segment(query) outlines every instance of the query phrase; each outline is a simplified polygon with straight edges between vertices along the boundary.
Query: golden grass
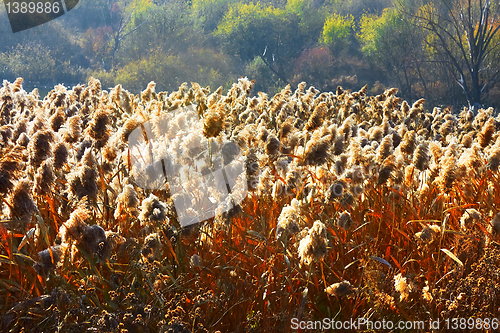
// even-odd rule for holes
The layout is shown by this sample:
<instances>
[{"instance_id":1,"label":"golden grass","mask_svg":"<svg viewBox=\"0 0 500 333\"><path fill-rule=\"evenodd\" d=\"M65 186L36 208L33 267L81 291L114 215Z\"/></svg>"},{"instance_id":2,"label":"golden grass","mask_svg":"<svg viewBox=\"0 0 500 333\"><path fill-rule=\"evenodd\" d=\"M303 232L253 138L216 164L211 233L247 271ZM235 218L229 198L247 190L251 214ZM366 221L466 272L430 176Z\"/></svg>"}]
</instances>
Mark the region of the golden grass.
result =
<instances>
[{"instance_id":1,"label":"golden grass","mask_svg":"<svg viewBox=\"0 0 500 333\"><path fill-rule=\"evenodd\" d=\"M445 108L425 112L422 99L410 106L391 89L378 96L366 96L366 87L357 93L342 90L321 93L303 83L293 92L289 86L272 98L262 93L250 98L252 82L241 78L224 96L221 89L213 92L196 84L181 86L178 91L156 93L152 82L139 98L118 86L107 93L95 79L69 90L59 85L42 101L35 91L26 94L19 79L0 88L0 331L5 332L290 332L291 319L320 320L324 318L386 320L432 320L458 317L499 318L500 253L497 241L500 234L500 187L498 168L500 164L500 122L489 108L474 115L466 109L458 115ZM208 140L236 142L246 158L248 194L238 206L210 220L184 228L179 224L169 189L147 190L138 187L132 175L127 139L132 130L154 117L188 105L195 105Z\"/></svg>"}]
</instances>

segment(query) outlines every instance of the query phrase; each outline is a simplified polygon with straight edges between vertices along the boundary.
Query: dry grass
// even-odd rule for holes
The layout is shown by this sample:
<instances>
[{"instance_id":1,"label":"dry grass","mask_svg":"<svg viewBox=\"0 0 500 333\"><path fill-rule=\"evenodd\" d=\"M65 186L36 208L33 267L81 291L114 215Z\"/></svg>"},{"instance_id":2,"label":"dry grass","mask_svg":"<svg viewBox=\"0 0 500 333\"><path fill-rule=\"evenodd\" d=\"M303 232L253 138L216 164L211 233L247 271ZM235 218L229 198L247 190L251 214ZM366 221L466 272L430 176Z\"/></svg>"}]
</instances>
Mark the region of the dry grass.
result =
<instances>
[{"instance_id":1,"label":"dry grass","mask_svg":"<svg viewBox=\"0 0 500 333\"><path fill-rule=\"evenodd\" d=\"M500 202L500 122L491 109L481 111L475 116L465 109L458 116L446 108L425 112L419 100L411 106L395 96L395 88L377 96L365 96L366 88L358 92L342 91L321 93L301 83L295 92L288 87L272 98L260 92L258 97L248 97L253 83L242 78L224 96L221 89L213 92L194 83L171 93L156 93L151 83L139 98L118 87L107 93L96 79L70 90L58 85L44 100L23 90L21 78L12 83L4 82L0 92L0 330L7 332L288 332L293 317L305 320L368 318L372 320L432 320L458 317L499 318L500 280L499 268ZM193 104L203 121L203 132L214 142L236 141L245 157L249 193L239 206L203 223L183 228L179 223L169 189L147 190L138 187L132 175L127 140L133 129L156 116Z\"/></svg>"}]
</instances>

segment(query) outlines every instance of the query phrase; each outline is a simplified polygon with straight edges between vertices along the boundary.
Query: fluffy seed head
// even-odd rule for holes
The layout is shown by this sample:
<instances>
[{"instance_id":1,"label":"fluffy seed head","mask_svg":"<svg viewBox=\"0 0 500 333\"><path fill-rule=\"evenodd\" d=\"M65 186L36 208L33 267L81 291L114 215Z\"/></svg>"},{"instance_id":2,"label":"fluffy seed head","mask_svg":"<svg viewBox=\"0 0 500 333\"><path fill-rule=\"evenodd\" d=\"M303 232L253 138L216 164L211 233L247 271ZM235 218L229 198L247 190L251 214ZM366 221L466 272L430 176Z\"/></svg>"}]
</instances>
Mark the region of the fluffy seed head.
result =
<instances>
[{"instance_id":1,"label":"fluffy seed head","mask_svg":"<svg viewBox=\"0 0 500 333\"><path fill-rule=\"evenodd\" d=\"M325 290L326 293L331 296L335 296L339 298L347 297L355 293L356 293L356 288L353 287L349 281L345 280L338 283L333 284L327 287Z\"/></svg>"},{"instance_id":2,"label":"fluffy seed head","mask_svg":"<svg viewBox=\"0 0 500 333\"><path fill-rule=\"evenodd\" d=\"M149 197L143 200L141 206L141 212L138 218L141 222L141 224L145 224L147 225L152 224L155 222L162 222L166 220L168 223L167 211L167 207L164 203L159 201L158 197L150 193Z\"/></svg>"},{"instance_id":3,"label":"fluffy seed head","mask_svg":"<svg viewBox=\"0 0 500 333\"><path fill-rule=\"evenodd\" d=\"M27 179L23 179L18 181L13 190L7 201L9 203L10 215L9 213L11 219L17 217L21 219L30 221L33 214L37 209L34 201L31 195L31 190L32 186L31 182Z\"/></svg>"},{"instance_id":4,"label":"fluffy seed head","mask_svg":"<svg viewBox=\"0 0 500 333\"><path fill-rule=\"evenodd\" d=\"M347 230L349 230L351 227L353 222L351 216L352 215L348 212L342 212L339 216L337 220L337 225L341 228Z\"/></svg>"},{"instance_id":5,"label":"fluffy seed head","mask_svg":"<svg viewBox=\"0 0 500 333\"><path fill-rule=\"evenodd\" d=\"M298 249L300 259L302 264L310 265L314 261L318 261L324 258L327 252L328 241L327 236L326 228L324 224L319 221L315 221L313 227L309 230L308 235L301 240Z\"/></svg>"}]
</instances>

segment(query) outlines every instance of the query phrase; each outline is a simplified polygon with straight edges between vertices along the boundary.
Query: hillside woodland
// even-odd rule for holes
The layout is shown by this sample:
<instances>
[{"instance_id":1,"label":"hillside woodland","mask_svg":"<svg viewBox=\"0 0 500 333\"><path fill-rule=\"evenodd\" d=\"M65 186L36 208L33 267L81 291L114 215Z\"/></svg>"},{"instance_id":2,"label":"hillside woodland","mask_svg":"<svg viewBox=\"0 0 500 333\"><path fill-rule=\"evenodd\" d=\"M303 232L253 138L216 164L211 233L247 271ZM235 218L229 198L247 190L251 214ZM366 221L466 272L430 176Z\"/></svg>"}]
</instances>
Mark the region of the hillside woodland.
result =
<instances>
[{"instance_id":1,"label":"hillside woodland","mask_svg":"<svg viewBox=\"0 0 500 333\"><path fill-rule=\"evenodd\" d=\"M432 106L454 106L456 113L463 106L479 105L496 107L500 104L498 16L498 2L462 0L407 1L403 0L289 0L240 1L232 0L89 0L81 2L71 11L54 21L16 34L11 33L5 10L1 12L0 77L12 82L18 77L25 77L24 86L28 90L38 87L42 97L57 84L74 85L87 82L90 77L98 78L106 89L119 84L137 95L151 81L155 81L159 91L174 91L184 82L197 82L214 90L221 86L228 90L240 76L255 80L254 92L263 91L274 95L289 84L295 86L304 81L322 91L334 91L338 85L356 91L368 83L368 92L377 95L389 87L398 87L400 96L411 103L423 97Z\"/></svg>"}]
</instances>

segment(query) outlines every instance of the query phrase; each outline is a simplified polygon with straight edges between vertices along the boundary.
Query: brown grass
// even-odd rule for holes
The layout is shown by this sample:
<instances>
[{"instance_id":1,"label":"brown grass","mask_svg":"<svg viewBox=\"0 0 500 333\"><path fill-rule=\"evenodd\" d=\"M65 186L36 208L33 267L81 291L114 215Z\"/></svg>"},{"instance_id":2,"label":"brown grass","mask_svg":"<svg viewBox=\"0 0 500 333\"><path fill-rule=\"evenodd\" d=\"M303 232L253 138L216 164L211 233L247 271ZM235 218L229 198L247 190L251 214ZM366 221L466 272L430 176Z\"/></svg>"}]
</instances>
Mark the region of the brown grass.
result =
<instances>
[{"instance_id":1,"label":"brown grass","mask_svg":"<svg viewBox=\"0 0 500 333\"><path fill-rule=\"evenodd\" d=\"M35 92L25 93L19 80L12 84L4 82L0 95L0 179L0 331L5 332L291 332L291 318L306 320L366 318L373 320L432 320L458 317L498 318L500 313L499 226L500 185L498 169L499 119L493 117L493 109L481 110L474 119L465 111L456 116L448 109L425 112L420 99L411 106L394 97L394 88L374 97L365 95L366 88L359 92L343 91L321 93L302 84L295 92L289 86L271 98L261 92L255 99L248 95L253 83L242 78L223 96L221 88L213 93L197 84L184 85L171 94L155 92L153 83L138 97L117 86L108 95L97 80L92 79L86 84L69 90L59 85L42 101ZM169 189L146 190L138 186L132 174L127 139L133 129L156 116L193 104L203 121L203 131L214 146L230 140L236 142L246 158L248 194L238 206L199 224L186 227L180 226Z\"/></svg>"}]
</instances>

